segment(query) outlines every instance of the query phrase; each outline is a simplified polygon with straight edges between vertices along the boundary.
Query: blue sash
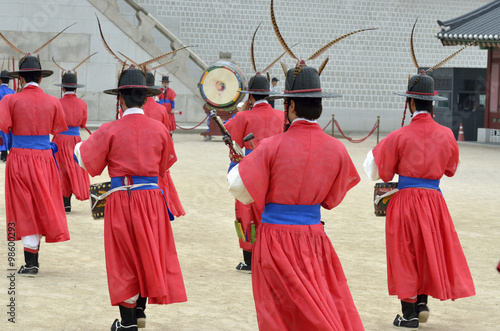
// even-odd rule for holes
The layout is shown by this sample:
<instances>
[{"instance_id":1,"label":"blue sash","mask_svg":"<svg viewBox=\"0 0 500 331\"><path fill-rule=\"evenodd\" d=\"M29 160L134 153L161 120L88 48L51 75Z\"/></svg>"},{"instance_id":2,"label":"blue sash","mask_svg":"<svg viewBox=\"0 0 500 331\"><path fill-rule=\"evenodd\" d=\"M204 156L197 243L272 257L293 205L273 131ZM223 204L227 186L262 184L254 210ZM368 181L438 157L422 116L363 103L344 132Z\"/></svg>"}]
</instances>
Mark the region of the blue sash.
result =
<instances>
[{"instance_id":1,"label":"blue sash","mask_svg":"<svg viewBox=\"0 0 500 331\"><path fill-rule=\"evenodd\" d=\"M42 150L53 149L52 143L50 141L49 135L12 135L12 148L16 148L33 149Z\"/></svg>"},{"instance_id":2,"label":"blue sash","mask_svg":"<svg viewBox=\"0 0 500 331\"><path fill-rule=\"evenodd\" d=\"M437 190L442 193L439 187L440 181L439 179L435 180L430 179L418 178L402 176L400 174L398 184L398 188L399 190L407 188L424 188Z\"/></svg>"},{"instance_id":3,"label":"blue sash","mask_svg":"<svg viewBox=\"0 0 500 331\"><path fill-rule=\"evenodd\" d=\"M133 184L158 184L158 176L154 177L154 176L149 177L147 176L131 176ZM146 185L138 187L129 189L132 191L139 190L158 189L162 193L164 200L165 204L167 208L170 221L174 221L174 216L170 211L167 204L163 190L159 189L158 185ZM123 181L123 176L118 177L111 177L111 185L110 190L119 187L124 186Z\"/></svg>"},{"instance_id":4,"label":"blue sash","mask_svg":"<svg viewBox=\"0 0 500 331\"><path fill-rule=\"evenodd\" d=\"M59 134L74 136L80 136L80 128L78 127L68 127L68 130L66 131L60 132Z\"/></svg>"},{"instance_id":5,"label":"blue sash","mask_svg":"<svg viewBox=\"0 0 500 331\"><path fill-rule=\"evenodd\" d=\"M253 150L254 149L251 149L245 148L245 156L249 155Z\"/></svg>"},{"instance_id":6,"label":"blue sash","mask_svg":"<svg viewBox=\"0 0 500 331\"><path fill-rule=\"evenodd\" d=\"M158 177L138 176L131 176L134 185L135 184L158 184ZM119 177L112 177L111 180L111 188L109 189L113 189L117 187L123 186L123 177L121 176ZM132 190L138 190L155 189L159 189L159 187L155 185L146 185L148 186L143 186L135 188L130 189Z\"/></svg>"},{"instance_id":7,"label":"blue sash","mask_svg":"<svg viewBox=\"0 0 500 331\"><path fill-rule=\"evenodd\" d=\"M311 205L289 205L270 203L266 204L264 212L262 214L262 222L265 223L277 224L292 225L310 225L319 224L321 217L321 204Z\"/></svg>"},{"instance_id":8,"label":"blue sash","mask_svg":"<svg viewBox=\"0 0 500 331\"><path fill-rule=\"evenodd\" d=\"M58 148L56 144L50 141L49 135L16 135L12 134L12 148L34 149L39 150L52 150L53 157L58 170L59 171L58 164L54 154L58 152Z\"/></svg>"},{"instance_id":9,"label":"blue sash","mask_svg":"<svg viewBox=\"0 0 500 331\"><path fill-rule=\"evenodd\" d=\"M167 103L172 105L172 109L176 108L175 107L175 100L165 99L160 99L159 102L161 104Z\"/></svg>"}]
</instances>

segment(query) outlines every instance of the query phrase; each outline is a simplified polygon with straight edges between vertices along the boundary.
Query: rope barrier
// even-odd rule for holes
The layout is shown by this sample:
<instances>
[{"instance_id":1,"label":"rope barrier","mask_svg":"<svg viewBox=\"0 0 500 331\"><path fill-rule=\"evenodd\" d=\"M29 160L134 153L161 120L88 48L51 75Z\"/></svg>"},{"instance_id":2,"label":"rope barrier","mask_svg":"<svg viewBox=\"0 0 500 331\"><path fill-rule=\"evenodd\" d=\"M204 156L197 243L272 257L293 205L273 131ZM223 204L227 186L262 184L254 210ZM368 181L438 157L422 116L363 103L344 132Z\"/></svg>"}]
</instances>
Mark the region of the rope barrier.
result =
<instances>
[{"instance_id":1,"label":"rope barrier","mask_svg":"<svg viewBox=\"0 0 500 331\"><path fill-rule=\"evenodd\" d=\"M367 136L361 139L355 140L345 135L341 129L337 121L335 119L334 121L335 125L344 138L353 143L360 143L364 141L371 135L374 133L378 126L378 119L375 123L372 129ZM323 129L323 131L331 124L332 120L331 119Z\"/></svg>"},{"instance_id":2,"label":"rope barrier","mask_svg":"<svg viewBox=\"0 0 500 331\"><path fill-rule=\"evenodd\" d=\"M335 119L335 124L339 131L342 135L345 138L349 141L353 143L360 143L366 140L370 135L374 133L378 126L378 123L376 122L373 127L369 134L365 137L361 139L355 140L345 135L338 124L338 123Z\"/></svg>"},{"instance_id":3,"label":"rope barrier","mask_svg":"<svg viewBox=\"0 0 500 331\"><path fill-rule=\"evenodd\" d=\"M198 127L204 123L209 116L207 113L207 116L197 125L191 128L184 128L176 124L177 128L184 130L192 130Z\"/></svg>"}]
</instances>

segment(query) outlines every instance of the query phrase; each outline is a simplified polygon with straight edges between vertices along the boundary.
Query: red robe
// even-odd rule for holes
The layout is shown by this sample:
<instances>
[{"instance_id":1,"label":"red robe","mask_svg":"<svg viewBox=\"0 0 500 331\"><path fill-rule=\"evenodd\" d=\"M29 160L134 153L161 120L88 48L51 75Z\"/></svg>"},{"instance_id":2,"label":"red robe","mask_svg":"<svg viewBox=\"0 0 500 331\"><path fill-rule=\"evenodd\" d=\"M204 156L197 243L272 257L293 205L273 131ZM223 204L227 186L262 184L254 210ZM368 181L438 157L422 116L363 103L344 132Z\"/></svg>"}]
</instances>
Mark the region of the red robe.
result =
<instances>
[{"instance_id":1,"label":"red robe","mask_svg":"<svg viewBox=\"0 0 500 331\"><path fill-rule=\"evenodd\" d=\"M62 242L70 239L61 189L61 185L57 167L51 149L41 150L21 148L12 148L7 161L5 177L6 219L8 225L14 223L16 241L27 235L41 234L46 237L46 242ZM44 135L55 134L67 130L63 109L58 99L45 93L38 86L28 85L19 93L6 96L0 101L0 129L6 133L11 130L14 135Z\"/></svg>"},{"instance_id":2,"label":"red robe","mask_svg":"<svg viewBox=\"0 0 500 331\"><path fill-rule=\"evenodd\" d=\"M174 98L175 100L176 95L175 91L170 88L165 89L167 90L161 88L162 92L159 96L158 94L159 100L159 101L165 108L168 114L169 126L166 128L171 132L177 130L175 116L172 112L175 107Z\"/></svg>"},{"instance_id":3,"label":"red robe","mask_svg":"<svg viewBox=\"0 0 500 331\"><path fill-rule=\"evenodd\" d=\"M363 326L353 300L339 259L321 223L314 225L283 225L262 223L258 231L252 259L252 283L258 321L259 330L363 330ZM265 139L256 150L244 158L239 165L239 171L242 181L257 207L262 210L267 203L273 203L289 205L310 205L319 204L327 209L332 209L342 201L347 191L357 184L360 178L343 144L336 139L325 134L318 124L305 121L297 121L291 125L287 132Z\"/></svg>"},{"instance_id":4,"label":"red robe","mask_svg":"<svg viewBox=\"0 0 500 331\"><path fill-rule=\"evenodd\" d=\"M420 188L408 188L398 191L392 198L388 206L386 221L386 240L389 295L397 295L401 300L421 294L425 294L441 300L454 299L471 296L475 294L472 278L452 220L442 194L436 190ZM454 175L459 161L459 151L457 143L451 130L436 123L429 113L415 115L409 125L391 133L377 145L373 151L373 155L378 168L380 178L385 182L392 180L396 173L402 176L438 180L444 175L450 177Z\"/></svg>"},{"instance_id":5,"label":"red robe","mask_svg":"<svg viewBox=\"0 0 500 331\"><path fill-rule=\"evenodd\" d=\"M106 201L104 227L105 251L109 291L112 305L117 305L139 293L144 297L149 297L149 303L164 304L187 301L186 295L172 231L164 198L159 189L130 191L130 197L127 191L118 191L111 194ZM80 150L83 164L91 176L100 175L107 165L109 177L128 176L158 176L166 171L176 160L173 143L164 125L141 114L129 114L118 120L104 124L82 143Z\"/></svg>"},{"instance_id":6,"label":"red robe","mask_svg":"<svg viewBox=\"0 0 500 331\"><path fill-rule=\"evenodd\" d=\"M170 174L170 170L167 170L166 173L159 178L159 184L160 188L164 191L170 211L176 217L184 216L185 212L181 203L176 189ZM145 115L149 117L157 120L163 123L168 130L169 126L169 117L164 107L156 102L153 97L148 97L145 105L144 106L144 111Z\"/></svg>"},{"instance_id":7,"label":"red robe","mask_svg":"<svg viewBox=\"0 0 500 331\"><path fill-rule=\"evenodd\" d=\"M76 163L73 156L75 145L82 139L78 136L58 134L54 136L52 141L58 146L58 153L55 154L60 173L62 188L62 193L64 197L70 197L73 193L78 200L89 200L89 192L90 182L88 173ZM87 120L87 106L85 102L77 97L76 94L66 94L59 100L64 110L66 123L70 127L85 127Z\"/></svg>"},{"instance_id":8,"label":"red robe","mask_svg":"<svg viewBox=\"0 0 500 331\"><path fill-rule=\"evenodd\" d=\"M256 148L263 139L270 137L283 132L283 126L284 116L283 112L272 108L268 103L259 103L249 110L237 113L234 117L226 122L225 126L233 139L240 147L244 147L248 150L253 148L250 142L243 142L243 138L252 132L255 137L252 142ZM262 210L258 210L253 203L246 205L237 200L235 201L235 212L237 221L241 224L244 233L248 241L239 240L240 247L247 251L252 251L253 245L249 243L251 236L251 225L254 224L256 231L260 222Z\"/></svg>"}]
</instances>

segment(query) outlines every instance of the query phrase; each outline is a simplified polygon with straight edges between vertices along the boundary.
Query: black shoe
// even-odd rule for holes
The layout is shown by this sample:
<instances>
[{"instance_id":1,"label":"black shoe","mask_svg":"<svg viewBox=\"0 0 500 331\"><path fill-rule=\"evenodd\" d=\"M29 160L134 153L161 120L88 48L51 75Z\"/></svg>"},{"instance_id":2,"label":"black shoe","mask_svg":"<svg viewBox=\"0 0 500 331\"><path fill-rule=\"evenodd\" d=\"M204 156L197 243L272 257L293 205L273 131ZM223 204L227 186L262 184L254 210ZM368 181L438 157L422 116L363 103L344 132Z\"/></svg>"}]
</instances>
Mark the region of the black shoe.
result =
<instances>
[{"instance_id":1,"label":"black shoe","mask_svg":"<svg viewBox=\"0 0 500 331\"><path fill-rule=\"evenodd\" d=\"M38 267L36 266L31 266L23 265L23 267L22 265L18 271L18 274L21 274L28 277L34 277L37 275L38 271Z\"/></svg>"},{"instance_id":2,"label":"black shoe","mask_svg":"<svg viewBox=\"0 0 500 331\"><path fill-rule=\"evenodd\" d=\"M113 323L111 327L111 331L138 331L137 325L133 325L123 326L117 318Z\"/></svg>"},{"instance_id":3,"label":"black shoe","mask_svg":"<svg viewBox=\"0 0 500 331\"><path fill-rule=\"evenodd\" d=\"M146 315L144 311L141 307L137 307L136 309L137 325L138 328L145 328L146 326Z\"/></svg>"},{"instance_id":4,"label":"black shoe","mask_svg":"<svg viewBox=\"0 0 500 331\"><path fill-rule=\"evenodd\" d=\"M242 262L240 262L236 268L237 270L248 273L251 273L251 266L246 264Z\"/></svg>"},{"instance_id":5,"label":"black shoe","mask_svg":"<svg viewBox=\"0 0 500 331\"><path fill-rule=\"evenodd\" d=\"M64 204L65 208L65 212L67 213L71 212L71 196L69 197L63 197Z\"/></svg>"},{"instance_id":6,"label":"black shoe","mask_svg":"<svg viewBox=\"0 0 500 331\"><path fill-rule=\"evenodd\" d=\"M428 308L426 304L424 303L419 303L417 306L417 311L418 315L419 323L426 323L429 317L430 313Z\"/></svg>"},{"instance_id":7,"label":"black shoe","mask_svg":"<svg viewBox=\"0 0 500 331\"><path fill-rule=\"evenodd\" d=\"M413 330L418 331L419 321L417 317L409 319L408 320L398 314L395 319L393 323L394 328L408 330Z\"/></svg>"}]
</instances>

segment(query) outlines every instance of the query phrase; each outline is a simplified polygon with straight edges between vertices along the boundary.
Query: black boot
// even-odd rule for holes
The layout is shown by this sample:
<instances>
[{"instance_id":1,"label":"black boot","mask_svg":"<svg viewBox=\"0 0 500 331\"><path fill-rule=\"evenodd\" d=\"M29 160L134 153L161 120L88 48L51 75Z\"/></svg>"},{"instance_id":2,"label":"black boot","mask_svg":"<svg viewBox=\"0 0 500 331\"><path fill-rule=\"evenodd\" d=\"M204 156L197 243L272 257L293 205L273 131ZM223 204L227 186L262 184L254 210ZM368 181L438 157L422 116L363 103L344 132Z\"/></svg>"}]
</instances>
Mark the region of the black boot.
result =
<instances>
[{"instance_id":1,"label":"black boot","mask_svg":"<svg viewBox=\"0 0 500 331\"><path fill-rule=\"evenodd\" d=\"M137 324L136 312L136 308L130 308L119 305L121 319L121 323L117 318L113 323L111 327L111 331L138 331Z\"/></svg>"},{"instance_id":2,"label":"black boot","mask_svg":"<svg viewBox=\"0 0 500 331\"><path fill-rule=\"evenodd\" d=\"M68 197L64 197L63 195L63 199L65 208L65 212L67 213L71 212L71 195Z\"/></svg>"},{"instance_id":3,"label":"black boot","mask_svg":"<svg viewBox=\"0 0 500 331\"><path fill-rule=\"evenodd\" d=\"M401 300L402 310L403 316L397 315L393 323L394 327L399 329L410 330L418 330L419 322L417 313L416 308L416 303L412 303L406 302Z\"/></svg>"},{"instance_id":4,"label":"black boot","mask_svg":"<svg viewBox=\"0 0 500 331\"><path fill-rule=\"evenodd\" d=\"M146 297L139 296L139 297L137 301L136 311L137 325L138 328L145 328L146 326L146 316L144 312L145 312L147 299Z\"/></svg>"},{"instance_id":5,"label":"black boot","mask_svg":"<svg viewBox=\"0 0 500 331\"><path fill-rule=\"evenodd\" d=\"M427 304L428 300L428 296L424 294L422 294L417 296L417 312L419 320L419 323L426 323L429 317L430 313Z\"/></svg>"},{"instance_id":6,"label":"black boot","mask_svg":"<svg viewBox=\"0 0 500 331\"><path fill-rule=\"evenodd\" d=\"M243 250L244 264L242 261L236 268L237 270L242 271L247 273L251 273L251 268L252 252Z\"/></svg>"},{"instance_id":7,"label":"black boot","mask_svg":"<svg viewBox=\"0 0 500 331\"><path fill-rule=\"evenodd\" d=\"M21 267L18 272L18 274L20 274L31 277L35 277L35 276L38 272L39 265L38 264L38 253L32 253L25 250L24 253L25 258L25 262L26 264L22 266Z\"/></svg>"}]
</instances>

